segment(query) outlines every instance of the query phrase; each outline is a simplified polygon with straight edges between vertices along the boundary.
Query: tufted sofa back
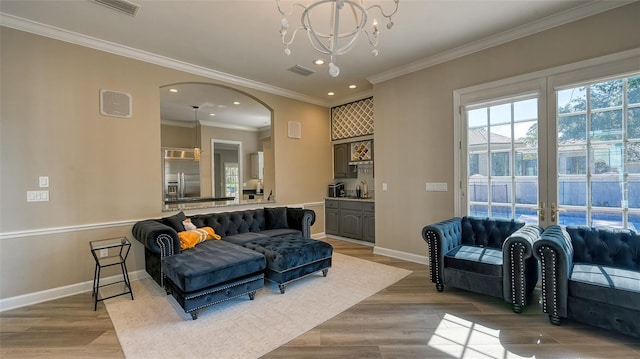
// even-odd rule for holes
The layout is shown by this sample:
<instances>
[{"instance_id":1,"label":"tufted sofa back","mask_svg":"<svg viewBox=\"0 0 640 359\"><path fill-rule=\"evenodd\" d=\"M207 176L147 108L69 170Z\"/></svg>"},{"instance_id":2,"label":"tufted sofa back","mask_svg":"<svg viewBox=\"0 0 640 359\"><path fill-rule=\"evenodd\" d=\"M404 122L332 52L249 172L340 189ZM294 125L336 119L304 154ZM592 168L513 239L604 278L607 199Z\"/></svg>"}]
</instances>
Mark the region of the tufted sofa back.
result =
<instances>
[{"instance_id":1,"label":"tufted sofa back","mask_svg":"<svg viewBox=\"0 0 640 359\"><path fill-rule=\"evenodd\" d=\"M501 249L504 241L513 233L524 226L524 222L511 219L487 218L481 218L468 216L462 218L461 226L462 228L462 244L480 246Z\"/></svg>"},{"instance_id":2,"label":"tufted sofa back","mask_svg":"<svg viewBox=\"0 0 640 359\"><path fill-rule=\"evenodd\" d=\"M593 228L585 226L567 226L566 230L570 236L574 252L573 261L576 262L589 263L633 270L640 270L640 234L631 230L607 228Z\"/></svg>"},{"instance_id":3,"label":"tufted sofa back","mask_svg":"<svg viewBox=\"0 0 640 359\"><path fill-rule=\"evenodd\" d=\"M213 228L215 232L223 237L249 232L258 232L265 229L265 218L264 209L256 209L254 210L246 210L235 212L227 212L198 215L190 217L193 223L198 227L208 226Z\"/></svg>"}]
</instances>

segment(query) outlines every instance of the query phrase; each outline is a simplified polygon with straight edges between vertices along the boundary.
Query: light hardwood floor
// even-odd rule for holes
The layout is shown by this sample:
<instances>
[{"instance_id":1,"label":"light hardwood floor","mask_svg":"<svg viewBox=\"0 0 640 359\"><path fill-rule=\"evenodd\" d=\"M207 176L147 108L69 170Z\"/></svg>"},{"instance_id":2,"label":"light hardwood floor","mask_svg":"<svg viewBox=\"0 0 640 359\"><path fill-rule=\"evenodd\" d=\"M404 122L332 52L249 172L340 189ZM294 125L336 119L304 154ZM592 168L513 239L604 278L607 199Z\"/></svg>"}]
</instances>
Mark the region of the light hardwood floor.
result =
<instances>
[{"instance_id":1,"label":"light hardwood floor","mask_svg":"<svg viewBox=\"0 0 640 359\"><path fill-rule=\"evenodd\" d=\"M325 239L333 245L336 252L413 271L409 276L324 323L265 356L269 358L513 358L640 358L640 339L618 335L572 322L566 322L560 327L549 324L546 314L542 314L534 294L534 301L523 314L513 314L508 304L496 299L447 287L443 293L436 292L434 285L429 282L427 266L373 254L371 247L330 239ZM120 358L124 357L112 324L102 303L95 313L90 292L0 313L0 358Z\"/></svg>"}]
</instances>

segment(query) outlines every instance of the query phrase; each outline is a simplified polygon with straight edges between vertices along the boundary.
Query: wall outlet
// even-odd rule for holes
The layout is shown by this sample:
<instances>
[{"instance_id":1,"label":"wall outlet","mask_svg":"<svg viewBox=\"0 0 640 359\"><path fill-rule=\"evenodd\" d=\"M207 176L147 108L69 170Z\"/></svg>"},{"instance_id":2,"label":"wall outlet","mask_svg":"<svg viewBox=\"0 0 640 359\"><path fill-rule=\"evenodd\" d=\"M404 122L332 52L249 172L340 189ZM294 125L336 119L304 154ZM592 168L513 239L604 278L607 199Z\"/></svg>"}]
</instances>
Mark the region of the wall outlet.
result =
<instances>
[{"instance_id":1,"label":"wall outlet","mask_svg":"<svg viewBox=\"0 0 640 359\"><path fill-rule=\"evenodd\" d=\"M436 191L440 191L444 192L448 191L448 187L447 183L426 183L425 188L425 190L429 192Z\"/></svg>"},{"instance_id":2,"label":"wall outlet","mask_svg":"<svg viewBox=\"0 0 640 359\"><path fill-rule=\"evenodd\" d=\"M109 250L107 249L100 249L99 256L99 257L103 258L101 257L107 257L109 254Z\"/></svg>"},{"instance_id":3,"label":"wall outlet","mask_svg":"<svg viewBox=\"0 0 640 359\"><path fill-rule=\"evenodd\" d=\"M49 191L47 190L44 190L40 191L27 191L27 202L50 201L49 200Z\"/></svg>"}]
</instances>

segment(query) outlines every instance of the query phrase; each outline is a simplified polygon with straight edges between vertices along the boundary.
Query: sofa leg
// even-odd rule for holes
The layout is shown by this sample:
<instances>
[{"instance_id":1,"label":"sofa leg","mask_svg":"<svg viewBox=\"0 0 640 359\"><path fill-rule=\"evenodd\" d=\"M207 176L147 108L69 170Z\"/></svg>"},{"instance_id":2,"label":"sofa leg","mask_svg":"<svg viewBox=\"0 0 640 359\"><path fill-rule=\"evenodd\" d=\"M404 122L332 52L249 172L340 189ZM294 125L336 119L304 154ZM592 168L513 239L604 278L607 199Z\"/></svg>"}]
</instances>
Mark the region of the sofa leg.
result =
<instances>
[{"instance_id":1,"label":"sofa leg","mask_svg":"<svg viewBox=\"0 0 640 359\"><path fill-rule=\"evenodd\" d=\"M443 292L444 288L444 285L441 283L436 283L436 288L438 292Z\"/></svg>"},{"instance_id":2,"label":"sofa leg","mask_svg":"<svg viewBox=\"0 0 640 359\"><path fill-rule=\"evenodd\" d=\"M328 271L329 269L328 268L323 270L322 269L322 273L324 277L327 277Z\"/></svg>"},{"instance_id":3,"label":"sofa leg","mask_svg":"<svg viewBox=\"0 0 640 359\"><path fill-rule=\"evenodd\" d=\"M560 326L560 317L555 315L549 315L549 319L551 323L551 324Z\"/></svg>"},{"instance_id":4,"label":"sofa leg","mask_svg":"<svg viewBox=\"0 0 640 359\"><path fill-rule=\"evenodd\" d=\"M196 311L192 312L190 314L192 318L192 320L196 320L198 317L198 312Z\"/></svg>"},{"instance_id":5,"label":"sofa leg","mask_svg":"<svg viewBox=\"0 0 640 359\"><path fill-rule=\"evenodd\" d=\"M519 304L513 304L512 307L512 311L515 313L519 314L523 312L523 306Z\"/></svg>"},{"instance_id":6,"label":"sofa leg","mask_svg":"<svg viewBox=\"0 0 640 359\"><path fill-rule=\"evenodd\" d=\"M255 298L256 291L253 291L248 293L250 300L254 300Z\"/></svg>"},{"instance_id":7,"label":"sofa leg","mask_svg":"<svg viewBox=\"0 0 640 359\"><path fill-rule=\"evenodd\" d=\"M280 293L283 294L285 293L286 284L279 284L278 286L280 290Z\"/></svg>"}]
</instances>

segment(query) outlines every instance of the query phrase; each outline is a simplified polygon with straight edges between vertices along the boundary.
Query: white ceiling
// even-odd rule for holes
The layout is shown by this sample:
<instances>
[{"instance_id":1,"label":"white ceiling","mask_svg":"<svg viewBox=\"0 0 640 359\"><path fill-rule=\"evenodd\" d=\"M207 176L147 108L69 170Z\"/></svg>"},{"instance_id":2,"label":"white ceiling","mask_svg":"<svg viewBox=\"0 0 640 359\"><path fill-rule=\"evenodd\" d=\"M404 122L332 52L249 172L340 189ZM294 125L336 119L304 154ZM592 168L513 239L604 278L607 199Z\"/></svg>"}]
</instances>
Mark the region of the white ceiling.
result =
<instances>
[{"instance_id":1,"label":"white ceiling","mask_svg":"<svg viewBox=\"0 0 640 359\"><path fill-rule=\"evenodd\" d=\"M371 93L372 84L444 61L585 17L632 2L627 0L587 1L563 0L400 0L393 28L388 30L379 16L375 15L381 23L379 56L373 58L366 38L360 38L351 52L338 57L336 62L342 71L337 79L329 76L326 65L317 67L312 60L323 57L312 49L305 34L299 34L291 46L292 55L286 57L279 33L282 17L277 9L275 0L163 0L132 0L141 7L135 17L112 10L89 0L1 0L0 5L1 24L7 26L124 55L239 84L327 106L349 102ZM286 70L297 64L318 71L307 78ZM387 10L393 8L393 0L381 1L364 1L368 6L375 2ZM287 17L293 29L300 15ZM283 8L292 2L283 0ZM357 85L357 89L348 89L351 84ZM327 96L331 90L336 96Z\"/></svg>"}]
</instances>

